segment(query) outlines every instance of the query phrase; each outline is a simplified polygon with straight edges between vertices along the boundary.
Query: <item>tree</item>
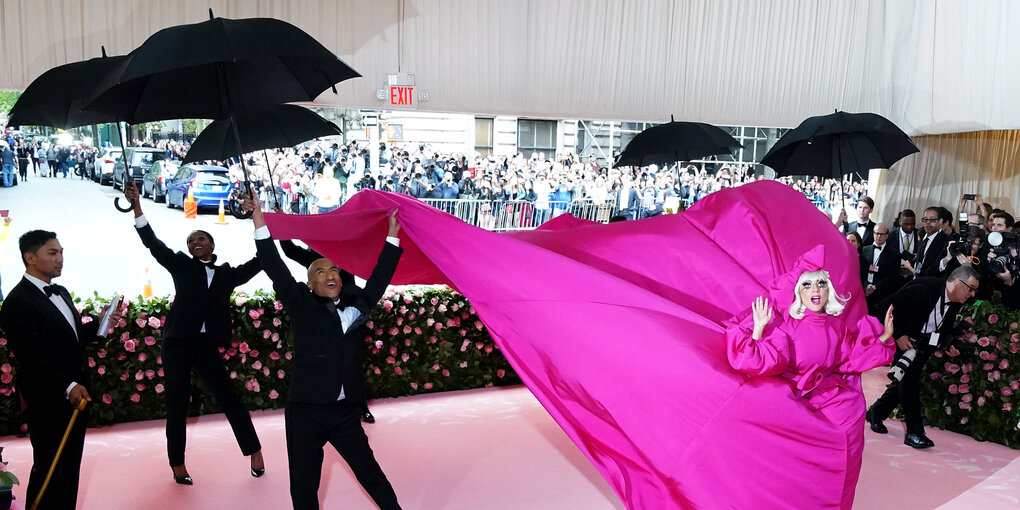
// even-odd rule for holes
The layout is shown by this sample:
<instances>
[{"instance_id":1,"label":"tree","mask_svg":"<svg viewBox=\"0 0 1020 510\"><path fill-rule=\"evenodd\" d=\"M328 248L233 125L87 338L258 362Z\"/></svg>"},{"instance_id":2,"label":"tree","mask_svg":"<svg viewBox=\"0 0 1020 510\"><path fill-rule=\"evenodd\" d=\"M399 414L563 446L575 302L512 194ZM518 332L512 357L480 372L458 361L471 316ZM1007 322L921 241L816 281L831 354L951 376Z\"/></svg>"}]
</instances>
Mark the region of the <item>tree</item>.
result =
<instances>
[{"instance_id":1,"label":"tree","mask_svg":"<svg viewBox=\"0 0 1020 510\"><path fill-rule=\"evenodd\" d=\"M0 90L0 115L7 116L11 109L22 93L21 91L12 91Z\"/></svg>"}]
</instances>

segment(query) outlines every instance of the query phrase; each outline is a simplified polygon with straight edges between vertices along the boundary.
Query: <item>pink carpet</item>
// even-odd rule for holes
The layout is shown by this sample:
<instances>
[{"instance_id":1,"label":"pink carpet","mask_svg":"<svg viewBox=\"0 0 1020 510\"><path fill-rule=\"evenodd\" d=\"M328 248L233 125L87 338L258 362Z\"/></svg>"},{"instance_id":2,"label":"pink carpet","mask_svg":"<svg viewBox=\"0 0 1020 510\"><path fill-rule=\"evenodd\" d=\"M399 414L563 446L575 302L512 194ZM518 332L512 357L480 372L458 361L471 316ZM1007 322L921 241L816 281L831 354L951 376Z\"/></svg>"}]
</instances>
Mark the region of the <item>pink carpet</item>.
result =
<instances>
[{"instance_id":1,"label":"pink carpet","mask_svg":"<svg viewBox=\"0 0 1020 510\"><path fill-rule=\"evenodd\" d=\"M525 387L487 389L373 401L372 408L379 421L366 427L371 442L405 509L607 510L624 508L609 487ZM252 478L222 415L193 418L189 424L188 466L196 485L189 487L174 485L166 459L162 420L132 423L88 431L78 509L104 510L181 508L194 509L290 509L282 410L252 414L266 453L267 473L262 479ZM902 445L902 423L889 420L890 434L883 436L867 431L864 463L854 508L941 509L1007 509L1020 505L1020 452L995 444L978 442L957 434L929 428L929 435L938 446L928 451L917 451ZM336 453L327 449L320 498L323 508L375 509ZM9 469L27 481L31 449L27 438L0 437ZM877 369L865 375L865 390L869 403L884 389L884 370ZM16 497L23 500L25 485L15 488Z\"/></svg>"}]
</instances>

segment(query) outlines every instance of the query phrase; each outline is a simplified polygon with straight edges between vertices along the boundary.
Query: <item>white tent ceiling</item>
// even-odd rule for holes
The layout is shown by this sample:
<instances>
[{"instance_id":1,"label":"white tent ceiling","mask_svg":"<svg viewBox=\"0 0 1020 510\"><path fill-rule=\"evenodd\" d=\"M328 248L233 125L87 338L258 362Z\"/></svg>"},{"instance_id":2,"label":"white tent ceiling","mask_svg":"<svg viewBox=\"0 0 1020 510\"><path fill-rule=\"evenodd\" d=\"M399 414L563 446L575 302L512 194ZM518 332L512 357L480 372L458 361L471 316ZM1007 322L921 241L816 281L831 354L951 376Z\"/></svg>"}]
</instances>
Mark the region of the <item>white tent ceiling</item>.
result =
<instances>
[{"instance_id":1,"label":"white tent ceiling","mask_svg":"<svg viewBox=\"0 0 1020 510\"><path fill-rule=\"evenodd\" d=\"M415 74L418 87L429 91L430 100L420 105L421 110L538 117L664 121L670 116L722 125L794 126L806 117L838 110L879 112L913 135L1020 127L1020 97L1012 91L1020 79L1015 57L1020 49L1020 3L1007 0L833 0L370 0L5 0L0 3L0 89L23 89L32 79L53 66L98 56L102 44L110 54L125 54L161 27L207 20L210 6L217 16L236 18L263 16L287 20L308 32L365 76L341 84L339 96L323 95L317 102L344 107L384 108L376 93L397 70Z\"/></svg>"}]
</instances>

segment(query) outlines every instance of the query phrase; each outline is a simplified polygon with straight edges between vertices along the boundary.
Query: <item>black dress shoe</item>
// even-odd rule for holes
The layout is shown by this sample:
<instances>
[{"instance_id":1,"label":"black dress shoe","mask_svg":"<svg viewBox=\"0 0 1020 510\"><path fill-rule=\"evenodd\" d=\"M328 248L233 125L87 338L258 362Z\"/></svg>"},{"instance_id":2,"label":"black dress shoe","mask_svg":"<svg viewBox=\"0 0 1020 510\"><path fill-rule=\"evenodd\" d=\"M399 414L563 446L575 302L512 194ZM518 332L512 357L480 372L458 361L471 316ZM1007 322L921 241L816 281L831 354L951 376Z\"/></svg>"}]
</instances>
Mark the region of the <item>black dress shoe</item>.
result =
<instances>
[{"instance_id":1,"label":"black dress shoe","mask_svg":"<svg viewBox=\"0 0 1020 510\"><path fill-rule=\"evenodd\" d=\"M880 434L884 434L888 433L887 427L883 424L881 420L876 420L874 416L873 410L869 407L866 412L866 419L869 423L870 427L872 431Z\"/></svg>"},{"instance_id":2,"label":"black dress shoe","mask_svg":"<svg viewBox=\"0 0 1020 510\"><path fill-rule=\"evenodd\" d=\"M190 475L186 475L182 477L180 477L174 476L174 479L177 484L186 485L193 485L193 481Z\"/></svg>"},{"instance_id":3,"label":"black dress shoe","mask_svg":"<svg viewBox=\"0 0 1020 510\"><path fill-rule=\"evenodd\" d=\"M370 424L375 422L375 418L370 411L366 408L365 407L364 411L361 416L362 421L366 423L370 423Z\"/></svg>"},{"instance_id":4,"label":"black dress shoe","mask_svg":"<svg viewBox=\"0 0 1020 510\"><path fill-rule=\"evenodd\" d=\"M260 477L264 475L265 471L265 467L259 469L251 468L251 475L254 477Z\"/></svg>"},{"instance_id":5,"label":"black dress shoe","mask_svg":"<svg viewBox=\"0 0 1020 510\"><path fill-rule=\"evenodd\" d=\"M905 435L904 444L916 449L923 449L933 447L934 443L923 434L911 434L909 433Z\"/></svg>"}]
</instances>

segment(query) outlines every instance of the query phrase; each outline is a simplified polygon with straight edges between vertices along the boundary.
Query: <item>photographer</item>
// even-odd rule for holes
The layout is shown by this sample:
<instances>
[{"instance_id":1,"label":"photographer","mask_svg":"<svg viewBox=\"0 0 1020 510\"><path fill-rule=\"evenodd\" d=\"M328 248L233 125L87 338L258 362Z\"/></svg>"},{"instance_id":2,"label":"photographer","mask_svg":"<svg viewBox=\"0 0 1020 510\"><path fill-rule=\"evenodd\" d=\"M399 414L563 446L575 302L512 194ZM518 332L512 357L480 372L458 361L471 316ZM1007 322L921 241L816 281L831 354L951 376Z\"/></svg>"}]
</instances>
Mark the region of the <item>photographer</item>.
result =
<instances>
[{"instance_id":1,"label":"photographer","mask_svg":"<svg viewBox=\"0 0 1020 510\"><path fill-rule=\"evenodd\" d=\"M1011 231L1014 221L1012 216L1005 212L992 213L988 223L989 235L975 253L978 268L982 275L982 284L978 292L978 298L992 301L1009 307L1020 308L1020 285L1015 285L1018 275L1018 236Z\"/></svg>"}]
</instances>

